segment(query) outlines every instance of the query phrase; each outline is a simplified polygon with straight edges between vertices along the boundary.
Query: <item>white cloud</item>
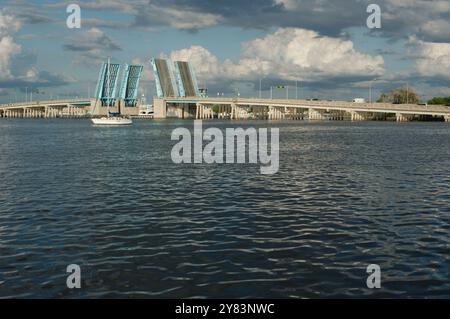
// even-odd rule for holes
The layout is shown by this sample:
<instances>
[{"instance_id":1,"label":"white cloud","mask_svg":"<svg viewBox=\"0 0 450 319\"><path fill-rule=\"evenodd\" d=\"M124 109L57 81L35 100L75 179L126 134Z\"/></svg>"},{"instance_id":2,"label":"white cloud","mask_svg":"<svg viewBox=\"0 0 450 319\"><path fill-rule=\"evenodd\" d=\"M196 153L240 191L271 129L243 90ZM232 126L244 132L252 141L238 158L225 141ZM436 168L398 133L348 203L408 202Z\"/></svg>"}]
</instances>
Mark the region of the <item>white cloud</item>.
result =
<instances>
[{"instance_id":1,"label":"white cloud","mask_svg":"<svg viewBox=\"0 0 450 319\"><path fill-rule=\"evenodd\" d=\"M352 42L336 38L324 37L313 31L293 28L280 28L276 32L244 44L240 61L235 63L230 60L220 61L216 56L206 49L200 46L193 46L187 49L172 52L169 57L174 60L183 60L190 61L194 66L199 78L208 80L215 79L248 80L255 80L261 77L271 77L285 80L318 81L333 77L352 77L379 76L384 73L384 59L380 56L372 56L356 51Z\"/></svg>"},{"instance_id":2,"label":"white cloud","mask_svg":"<svg viewBox=\"0 0 450 319\"><path fill-rule=\"evenodd\" d=\"M427 42L419 40L415 37L411 37L409 43L409 52L410 56L416 59L415 68L420 75L428 77L438 76L450 79L450 43L439 43Z\"/></svg>"},{"instance_id":3,"label":"white cloud","mask_svg":"<svg viewBox=\"0 0 450 319\"><path fill-rule=\"evenodd\" d=\"M18 31L21 26L21 23L11 15L5 14L4 10L0 10L0 37L2 37L12 33Z\"/></svg>"},{"instance_id":4,"label":"white cloud","mask_svg":"<svg viewBox=\"0 0 450 319\"><path fill-rule=\"evenodd\" d=\"M149 82L154 80L153 71L150 67L149 64L149 60L144 58L134 58L131 63L135 65L142 65L144 66L143 71L141 78L141 81L144 82Z\"/></svg>"},{"instance_id":5,"label":"white cloud","mask_svg":"<svg viewBox=\"0 0 450 319\"><path fill-rule=\"evenodd\" d=\"M174 61L187 61L191 62L194 67L196 74L201 78L205 80L212 80L225 75L225 71L223 66L218 58L208 50L200 46L191 46L190 48L174 51L170 54L170 58Z\"/></svg>"},{"instance_id":6,"label":"white cloud","mask_svg":"<svg viewBox=\"0 0 450 319\"><path fill-rule=\"evenodd\" d=\"M11 63L12 58L16 55L21 54L21 46L15 43L13 37L10 35L15 32L20 28L20 24L13 16L5 14L4 11L0 11L0 80L8 80L12 78Z\"/></svg>"},{"instance_id":7,"label":"white cloud","mask_svg":"<svg viewBox=\"0 0 450 319\"><path fill-rule=\"evenodd\" d=\"M105 56L107 56L107 52L118 51L122 50L120 45L100 29L93 27L79 34L68 38L68 42L63 45L64 50L74 52L76 55L74 61L77 64L81 64L92 65L100 63L103 61Z\"/></svg>"},{"instance_id":8,"label":"white cloud","mask_svg":"<svg viewBox=\"0 0 450 319\"><path fill-rule=\"evenodd\" d=\"M450 39L450 21L442 19L437 19L439 20L431 20L424 23L421 27L420 31L426 35L434 39L441 39L445 40Z\"/></svg>"},{"instance_id":9,"label":"white cloud","mask_svg":"<svg viewBox=\"0 0 450 319\"><path fill-rule=\"evenodd\" d=\"M288 10L293 10L297 9L300 5L298 1L296 0L275 0L275 3L278 4L282 5Z\"/></svg>"},{"instance_id":10,"label":"white cloud","mask_svg":"<svg viewBox=\"0 0 450 319\"><path fill-rule=\"evenodd\" d=\"M150 5L149 12L150 19L155 18L161 19L161 17L172 27L183 30L187 30L198 29L215 26L220 22L221 16L214 14L208 13L202 12L204 13L197 12L190 10L181 10L178 8L163 7L152 5Z\"/></svg>"}]
</instances>

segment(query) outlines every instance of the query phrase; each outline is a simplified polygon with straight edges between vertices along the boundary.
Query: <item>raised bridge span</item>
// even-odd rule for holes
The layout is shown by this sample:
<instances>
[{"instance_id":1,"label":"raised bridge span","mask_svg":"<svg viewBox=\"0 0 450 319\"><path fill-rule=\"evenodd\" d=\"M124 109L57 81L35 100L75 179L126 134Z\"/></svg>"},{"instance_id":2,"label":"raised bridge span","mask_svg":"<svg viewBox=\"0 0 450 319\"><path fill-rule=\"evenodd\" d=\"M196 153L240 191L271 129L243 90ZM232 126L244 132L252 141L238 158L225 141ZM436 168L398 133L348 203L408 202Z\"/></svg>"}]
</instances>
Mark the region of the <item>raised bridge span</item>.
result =
<instances>
[{"instance_id":1,"label":"raised bridge span","mask_svg":"<svg viewBox=\"0 0 450 319\"><path fill-rule=\"evenodd\" d=\"M281 99L228 98L204 98L200 97L190 98L171 98L154 98L154 105L155 118L190 118L203 119L218 118L241 119L268 119L272 120L287 119L332 120L383 120L394 117L399 122L405 122L415 119L424 119L435 118L450 122L450 107L442 105L391 104L385 103L359 103L336 101L295 100Z\"/></svg>"}]
</instances>

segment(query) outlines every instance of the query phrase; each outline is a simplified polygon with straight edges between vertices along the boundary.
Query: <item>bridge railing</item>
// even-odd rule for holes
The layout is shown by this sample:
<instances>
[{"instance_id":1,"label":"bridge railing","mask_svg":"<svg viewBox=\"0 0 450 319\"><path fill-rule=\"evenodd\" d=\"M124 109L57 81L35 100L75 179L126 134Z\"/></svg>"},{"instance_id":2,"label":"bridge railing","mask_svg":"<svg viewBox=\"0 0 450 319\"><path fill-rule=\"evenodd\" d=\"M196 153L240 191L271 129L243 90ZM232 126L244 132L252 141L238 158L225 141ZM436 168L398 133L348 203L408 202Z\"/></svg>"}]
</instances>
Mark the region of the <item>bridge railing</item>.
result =
<instances>
[{"instance_id":1,"label":"bridge railing","mask_svg":"<svg viewBox=\"0 0 450 319\"><path fill-rule=\"evenodd\" d=\"M70 99L52 100L44 101L24 102L14 103L4 104L0 104L0 108L21 107L46 105L59 104L69 104L72 102L81 102L88 101L92 103L96 99L88 98L86 99Z\"/></svg>"},{"instance_id":2,"label":"bridge railing","mask_svg":"<svg viewBox=\"0 0 450 319\"><path fill-rule=\"evenodd\" d=\"M272 104L288 106L295 106L299 107L304 106L309 108L314 107L321 107L357 109L370 109L398 111L421 111L425 112L429 111L434 112L450 112L450 107L443 105L430 105L408 104L373 103L360 103L341 101L322 101L291 99L270 99L248 98L235 97L233 98L217 98L214 97L210 98L169 98L166 100L195 100L199 103L215 103L219 104L222 103L226 104L235 103L261 104L268 105Z\"/></svg>"}]
</instances>

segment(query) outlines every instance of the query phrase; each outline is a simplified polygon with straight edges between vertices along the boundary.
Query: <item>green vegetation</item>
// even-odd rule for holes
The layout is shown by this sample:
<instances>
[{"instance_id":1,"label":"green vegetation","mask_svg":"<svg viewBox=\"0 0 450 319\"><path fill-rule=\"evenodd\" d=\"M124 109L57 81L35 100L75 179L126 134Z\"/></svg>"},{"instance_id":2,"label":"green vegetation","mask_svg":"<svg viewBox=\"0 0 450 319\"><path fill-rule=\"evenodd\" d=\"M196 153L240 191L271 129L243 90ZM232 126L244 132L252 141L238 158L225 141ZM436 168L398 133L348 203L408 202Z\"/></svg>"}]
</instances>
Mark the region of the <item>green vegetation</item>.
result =
<instances>
[{"instance_id":1,"label":"green vegetation","mask_svg":"<svg viewBox=\"0 0 450 319\"><path fill-rule=\"evenodd\" d=\"M450 97L436 97L428 101L428 104L433 105L450 105Z\"/></svg>"},{"instance_id":2,"label":"green vegetation","mask_svg":"<svg viewBox=\"0 0 450 319\"><path fill-rule=\"evenodd\" d=\"M377 102L382 103L405 104L409 103L410 104L419 104L420 100L419 96L414 89L410 88L409 89L405 88L398 88L400 89L393 90L387 94L385 93L382 94Z\"/></svg>"}]
</instances>

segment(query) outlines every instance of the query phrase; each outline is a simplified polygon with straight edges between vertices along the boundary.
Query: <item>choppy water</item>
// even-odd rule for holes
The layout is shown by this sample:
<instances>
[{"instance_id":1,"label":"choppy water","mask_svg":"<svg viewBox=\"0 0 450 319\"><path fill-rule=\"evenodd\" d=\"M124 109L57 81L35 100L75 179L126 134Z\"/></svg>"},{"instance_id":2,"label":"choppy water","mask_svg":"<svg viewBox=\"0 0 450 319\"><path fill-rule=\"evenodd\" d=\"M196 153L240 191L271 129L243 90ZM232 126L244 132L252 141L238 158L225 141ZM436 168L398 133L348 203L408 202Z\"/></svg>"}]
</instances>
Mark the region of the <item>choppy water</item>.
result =
<instances>
[{"instance_id":1,"label":"choppy water","mask_svg":"<svg viewBox=\"0 0 450 319\"><path fill-rule=\"evenodd\" d=\"M187 297L313 297L431 297L450 298L450 125L442 123L415 123L403 124L380 122L343 123L271 122L204 122L221 128L246 125L280 128L280 172L273 176L260 175L258 165L174 165L169 158L172 145L170 134L176 126L193 124L186 121L136 121L135 126L123 128L95 128L87 120L1 120L0 125L0 297L142 297L146 298ZM73 291L66 289L66 267L70 264L79 264L82 269L82 290ZM366 266L375 263L382 268L382 290L369 290L366 286Z\"/></svg>"}]
</instances>

